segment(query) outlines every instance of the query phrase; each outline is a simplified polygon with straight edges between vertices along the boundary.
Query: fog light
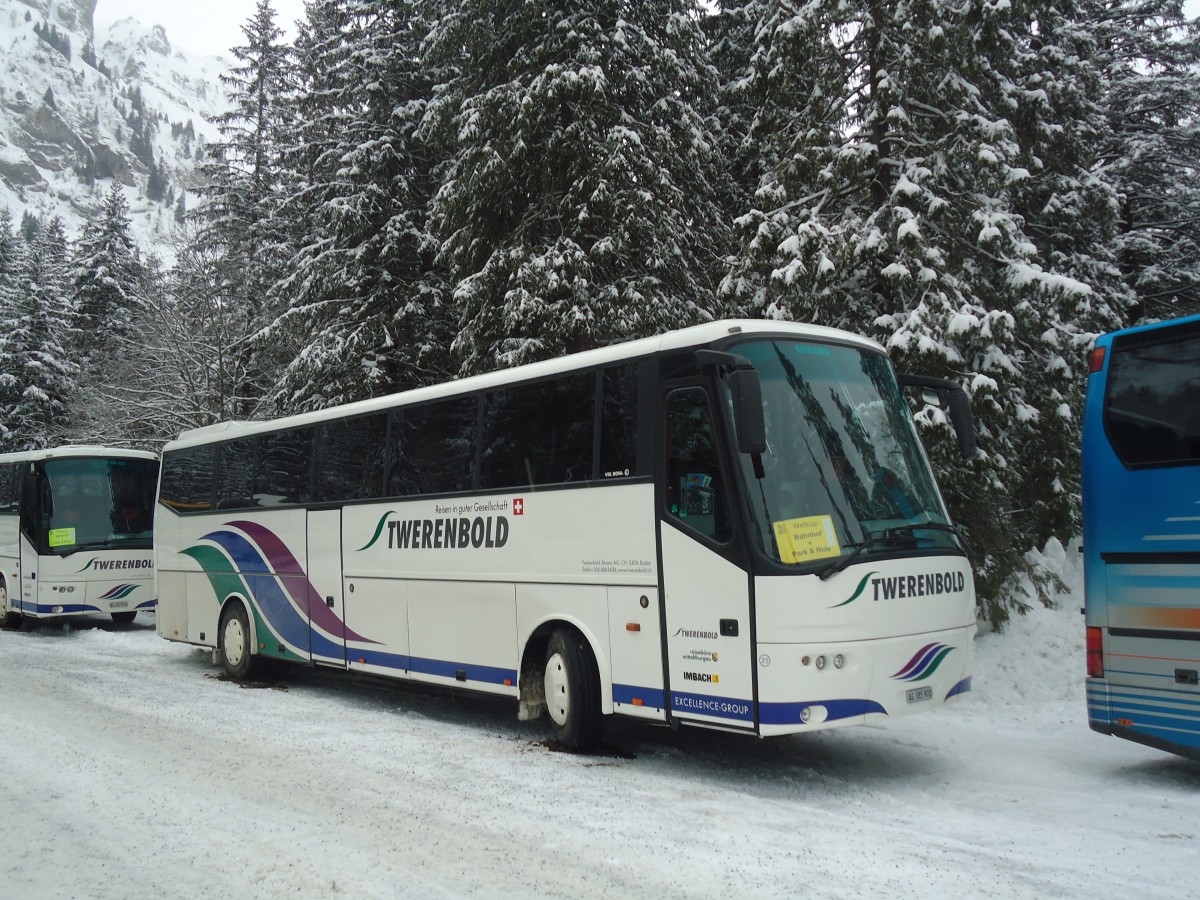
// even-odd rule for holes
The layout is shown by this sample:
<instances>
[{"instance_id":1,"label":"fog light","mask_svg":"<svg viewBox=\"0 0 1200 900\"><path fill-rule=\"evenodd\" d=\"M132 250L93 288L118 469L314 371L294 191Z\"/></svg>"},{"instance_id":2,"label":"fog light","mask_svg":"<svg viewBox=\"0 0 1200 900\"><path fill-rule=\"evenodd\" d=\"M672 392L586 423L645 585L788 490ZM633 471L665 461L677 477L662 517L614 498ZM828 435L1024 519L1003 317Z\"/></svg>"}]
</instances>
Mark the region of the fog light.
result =
<instances>
[{"instance_id":1,"label":"fog light","mask_svg":"<svg viewBox=\"0 0 1200 900\"><path fill-rule=\"evenodd\" d=\"M63 611L63 607L61 606L55 606L52 608L52 612L57 613L62 613Z\"/></svg>"},{"instance_id":2,"label":"fog light","mask_svg":"<svg viewBox=\"0 0 1200 900\"><path fill-rule=\"evenodd\" d=\"M834 665L836 669L840 669L844 666L845 660L843 654L836 654L833 660Z\"/></svg>"},{"instance_id":3,"label":"fog light","mask_svg":"<svg viewBox=\"0 0 1200 900\"><path fill-rule=\"evenodd\" d=\"M826 660L824 656L820 654L815 661L815 665L818 670L823 670L826 664Z\"/></svg>"},{"instance_id":4,"label":"fog light","mask_svg":"<svg viewBox=\"0 0 1200 900\"><path fill-rule=\"evenodd\" d=\"M811 709L808 707L803 707L800 712L800 717L801 723L806 724L808 723L811 717Z\"/></svg>"}]
</instances>

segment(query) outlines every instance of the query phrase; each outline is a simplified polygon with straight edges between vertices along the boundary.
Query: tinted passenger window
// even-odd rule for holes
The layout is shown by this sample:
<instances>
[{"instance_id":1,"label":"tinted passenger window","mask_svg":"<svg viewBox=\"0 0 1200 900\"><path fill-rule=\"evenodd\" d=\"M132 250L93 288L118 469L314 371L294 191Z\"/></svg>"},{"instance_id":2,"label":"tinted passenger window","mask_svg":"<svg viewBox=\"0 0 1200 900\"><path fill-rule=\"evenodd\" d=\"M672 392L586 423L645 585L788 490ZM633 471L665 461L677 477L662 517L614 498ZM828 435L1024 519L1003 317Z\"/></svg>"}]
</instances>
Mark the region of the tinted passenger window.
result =
<instances>
[{"instance_id":1,"label":"tinted passenger window","mask_svg":"<svg viewBox=\"0 0 1200 900\"><path fill-rule=\"evenodd\" d=\"M17 464L0 464L0 513L14 511L18 508L13 502L15 494L14 486L16 481Z\"/></svg>"},{"instance_id":2,"label":"tinted passenger window","mask_svg":"<svg viewBox=\"0 0 1200 900\"><path fill-rule=\"evenodd\" d=\"M1123 463L1130 466L1149 466L1194 463L1200 459L1200 405L1195 400L1200 394L1200 331L1192 327L1183 333L1168 331L1115 340L1109 370L1105 408L1105 427L1114 450Z\"/></svg>"},{"instance_id":3,"label":"tinted passenger window","mask_svg":"<svg viewBox=\"0 0 1200 900\"><path fill-rule=\"evenodd\" d=\"M473 397L463 397L415 407L407 407L393 411L392 453L395 460L388 477L389 495L396 496L448 493L470 490L474 485L474 471L478 409L478 400Z\"/></svg>"},{"instance_id":4,"label":"tinted passenger window","mask_svg":"<svg viewBox=\"0 0 1200 900\"><path fill-rule=\"evenodd\" d=\"M603 374L602 416L599 467L599 476L603 479L636 475L638 412L638 371L636 366L630 365L606 369Z\"/></svg>"},{"instance_id":5,"label":"tinted passenger window","mask_svg":"<svg viewBox=\"0 0 1200 900\"><path fill-rule=\"evenodd\" d=\"M213 500L214 449L211 445L168 452L163 458L160 494L162 502L180 511L211 509Z\"/></svg>"},{"instance_id":6,"label":"tinted passenger window","mask_svg":"<svg viewBox=\"0 0 1200 900\"><path fill-rule=\"evenodd\" d=\"M327 422L317 436L315 502L369 499L383 496L383 477L385 450L388 434L388 417L385 413Z\"/></svg>"},{"instance_id":7,"label":"tinted passenger window","mask_svg":"<svg viewBox=\"0 0 1200 900\"><path fill-rule=\"evenodd\" d=\"M255 458L258 445L257 436L228 442L219 446L220 474L217 509L232 509L252 507L256 505L253 499Z\"/></svg>"},{"instance_id":8,"label":"tinted passenger window","mask_svg":"<svg viewBox=\"0 0 1200 900\"><path fill-rule=\"evenodd\" d=\"M255 477L255 499L260 506L288 504L302 504L308 502L313 429L308 428L261 436L260 458Z\"/></svg>"},{"instance_id":9,"label":"tinted passenger window","mask_svg":"<svg viewBox=\"0 0 1200 900\"><path fill-rule=\"evenodd\" d=\"M593 372L494 392L485 396L485 405L480 487L484 489L585 482L592 478L596 377Z\"/></svg>"}]
</instances>

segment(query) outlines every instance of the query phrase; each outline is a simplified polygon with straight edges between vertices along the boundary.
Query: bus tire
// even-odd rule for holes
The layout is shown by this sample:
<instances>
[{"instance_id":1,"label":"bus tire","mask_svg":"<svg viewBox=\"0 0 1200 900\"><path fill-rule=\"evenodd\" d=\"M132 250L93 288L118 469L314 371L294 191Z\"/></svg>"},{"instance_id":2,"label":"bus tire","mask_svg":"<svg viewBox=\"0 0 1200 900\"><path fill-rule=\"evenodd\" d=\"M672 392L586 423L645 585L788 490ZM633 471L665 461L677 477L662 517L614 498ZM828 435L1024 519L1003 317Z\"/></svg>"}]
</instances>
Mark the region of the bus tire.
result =
<instances>
[{"instance_id":1,"label":"bus tire","mask_svg":"<svg viewBox=\"0 0 1200 900\"><path fill-rule=\"evenodd\" d=\"M132 623L135 619L137 614L136 610L134 611L114 612L110 613L113 622L119 624L127 624Z\"/></svg>"},{"instance_id":2,"label":"bus tire","mask_svg":"<svg viewBox=\"0 0 1200 900\"><path fill-rule=\"evenodd\" d=\"M218 645L226 674L234 680L241 681L248 679L253 671L256 660L252 652L251 634L248 617L244 606L239 602L235 601L228 604L222 614L218 634Z\"/></svg>"},{"instance_id":3,"label":"bus tire","mask_svg":"<svg viewBox=\"0 0 1200 900\"><path fill-rule=\"evenodd\" d=\"M552 634L548 643L544 675L544 684L547 707L553 726L555 739L567 749L575 751L591 749L599 743L604 731L604 719L601 706L601 687L595 659L586 641L577 632L561 629Z\"/></svg>"},{"instance_id":4,"label":"bus tire","mask_svg":"<svg viewBox=\"0 0 1200 900\"><path fill-rule=\"evenodd\" d=\"M9 600L6 585L0 581L0 628L9 629L15 629L21 624L23 617L21 613L12 611L8 607Z\"/></svg>"}]
</instances>

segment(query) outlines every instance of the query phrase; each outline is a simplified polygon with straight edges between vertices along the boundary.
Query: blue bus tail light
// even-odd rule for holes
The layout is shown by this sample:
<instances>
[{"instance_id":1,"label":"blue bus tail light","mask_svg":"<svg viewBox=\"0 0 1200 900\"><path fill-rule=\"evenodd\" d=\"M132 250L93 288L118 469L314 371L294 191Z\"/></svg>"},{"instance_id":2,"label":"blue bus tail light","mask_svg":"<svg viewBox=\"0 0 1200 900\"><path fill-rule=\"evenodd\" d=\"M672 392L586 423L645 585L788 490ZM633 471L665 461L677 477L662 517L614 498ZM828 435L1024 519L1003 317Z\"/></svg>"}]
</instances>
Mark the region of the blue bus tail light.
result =
<instances>
[{"instance_id":1,"label":"blue bus tail light","mask_svg":"<svg viewBox=\"0 0 1200 900\"><path fill-rule=\"evenodd\" d=\"M1089 363L1089 375L1103 370L1106 353L1106 347L1093 347L1089 353L1088 361Z\"/></svg>"},{"instance_id":2,"label":"blue bus tail light","mask_svg":"<svg viewBox=\"0 0 1200 900\"><path fill-rule=\"evenodd\" d=\"M1101 628L1089 625L1086 629L1086 651L1087 673L1088 677L1100 678L1104 676L1102 641L1102 635Z\"/></svg>"}]
</instances>

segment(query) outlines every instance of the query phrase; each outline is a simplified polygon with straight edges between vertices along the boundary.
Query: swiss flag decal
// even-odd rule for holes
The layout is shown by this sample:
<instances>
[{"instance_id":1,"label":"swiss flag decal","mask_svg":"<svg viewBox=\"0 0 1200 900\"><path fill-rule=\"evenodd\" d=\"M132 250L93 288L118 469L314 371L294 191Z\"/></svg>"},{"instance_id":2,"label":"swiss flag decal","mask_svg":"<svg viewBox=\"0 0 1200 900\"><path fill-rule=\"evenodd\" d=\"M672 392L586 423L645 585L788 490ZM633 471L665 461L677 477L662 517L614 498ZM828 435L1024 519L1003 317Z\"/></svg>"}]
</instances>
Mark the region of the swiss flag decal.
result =
<instances>
[{"instance_id":1,"label":"swiss flag decal","mask_svg":"<svg viewBox=\"0 0 1200 900\"><path fill-rule=\"evenodd\" d=\"M515 498L513 501L513 512L514 516L519 516L523 515L524 509L523 498Z\"/></svg>"}]
</instances>

